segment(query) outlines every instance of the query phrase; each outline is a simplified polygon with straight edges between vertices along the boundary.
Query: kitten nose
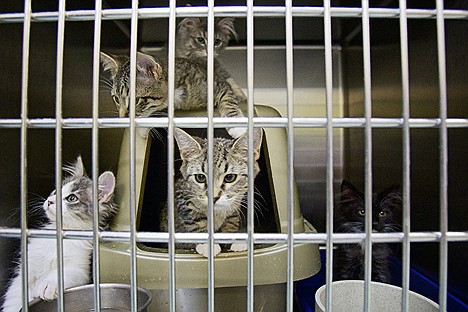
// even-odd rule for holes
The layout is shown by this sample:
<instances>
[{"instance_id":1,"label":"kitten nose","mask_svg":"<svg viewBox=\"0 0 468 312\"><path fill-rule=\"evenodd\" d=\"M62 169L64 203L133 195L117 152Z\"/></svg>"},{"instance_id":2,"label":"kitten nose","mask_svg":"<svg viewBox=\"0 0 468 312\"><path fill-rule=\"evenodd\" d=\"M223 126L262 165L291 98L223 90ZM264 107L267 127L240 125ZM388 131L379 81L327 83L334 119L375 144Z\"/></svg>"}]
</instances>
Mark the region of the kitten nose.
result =
<instances>
[{"instance_id":1,"label":"kitten nose","mask_svg":"<svg viewBox=\"0 0 468 312\"><path fill-rule=\"evenodd\" d=\"M55 200L50 198L47 200L49 206L53 204L55 204Z\"/></svg>"}]
</instances>

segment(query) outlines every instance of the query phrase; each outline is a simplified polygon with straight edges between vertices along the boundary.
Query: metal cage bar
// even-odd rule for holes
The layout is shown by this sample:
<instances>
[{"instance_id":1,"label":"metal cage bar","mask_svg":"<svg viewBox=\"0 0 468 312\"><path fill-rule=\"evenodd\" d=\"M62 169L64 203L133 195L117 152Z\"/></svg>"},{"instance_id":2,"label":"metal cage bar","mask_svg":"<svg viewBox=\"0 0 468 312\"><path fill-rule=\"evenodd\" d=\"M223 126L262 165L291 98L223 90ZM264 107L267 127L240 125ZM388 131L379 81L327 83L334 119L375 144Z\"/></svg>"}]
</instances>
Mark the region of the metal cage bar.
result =
<instances>
[{"instance_id":1,"label":"metal cage bar","mask_svg":"<svg viewBox=\"0 0 468 312\"><path fill-rule=\"evenodd\" d=\"M327 118L313 117L293 117L291 122L295 128L325 128L327 124ZM288 118L284 117L254 117L253 120L255 125L259 127L282 128L287 128L288 124ZM244 117L233 118L223 117L213 117L212 121L214 128L238 127L247 127L248 119ZM209 118L201 117L175 117L170 121L173 121L175 126L180 127L205 128ZM150 127L159 128L168 127L169 123L169 118L163 117L143 117L135 120L135 127L139 128ZM364 128L366 124L366 118L349 118L337 117L332 119L333 128ZM369 122L373 128L403 128L405 122L403 118L370 118ZM440 128L442 122L440 118L410 118L407 122L410 128ZM61 123L64 129L92 129L92 118L64 118ZM130 128L129 118L98 118L99 128ZM27 129L55 129L56 119L52 118L46 118L44 119L29 119L27 125ZM468 128L468 118L445 118L445 126L448 128ZM0 121L0 128L21 128L21 119L4 119Z\"/></svg>"},{"instance_id":2,"label":"metal cage bar","mask_svg":"<svg viewBox=\"0 0 468 312\"><path fill-rule=\"evenodd\" d=\"M169 33L168 56L168 116L169 120L168 129L168 138L167 142L168 146L168 198L175 198L174 185L174 147L174 123L175 81L175 48L176 26L176 15L175 11L176 1L170 1ZM175 234L175 220L174 222L175 210L174 201L167 201L168 209L168 222L169 242L168 246L169 256L169 307L170 311L175 311L176 307L176 283L175 246L175 242L174 238Z\"/></svg>"},{"instance_id":3,"label":"metal cage bar","mask_svg":"<svg viewBox=\"0 0 468 312\"><path fill-rule=\"evenodd\" d=\"M254 244L286 244L288 239L288 233L253 233ZM427 231L423 232L413 232L409 233L408 238L411 243L432 242L440 242L442 238L442 232L438 231ZM295 244L304 243L326 243L328 237L327 233L297 233L293 234ZM137 232L136 235L137 242L147 243L156 242L169 243L169 233L147 232ZM351 243L363 243L366 237L365 233L333 233L333 242L336 244ZM391 233L377 233L373 234L373 241L376 243L397 243L402 242L405 238L403 232L393 232ZM176 242L185 243L199 243L206 242L208 237L207 233L192 233L188 235L185 233L177 233L173 236ZM247 240L247 235L243 233L213 233L215 243L224 243L241 242ZM99 233L102 241L128 242L130 237L130 231L108 231ZM94 231L85 231L63 230L63 239L93 240ZM468 241L468 231L450 231L446 233L446 238L448 242L459 242ZM56 238L55 231L36 229L28 229L28 237L35 238ZM11 238L21 238L21 229L17 228L0 228L0 236Z\"/></svg>"},{"instance_id":4,"label":"metal cage bar","mask_svg":"<svg viewBox=\"0 0 468 312\"><path fill-rule=\"evenodd\" d=\"M247 15L247 80L248 124L248 147L248 201L247 232L248 236L247 245L248 258L247 295L247 312L254 312L254 242L253 238L254 230L254 220L255 216L254 211L255 208L254 203L254 160L252 146L254 146L253 138L254 136L254 124L253 120L254 114L254 19L253 14L254 4L253 0L248 0L247 5L248 10Z\"/></svg>"},{"instance_id":5,"label":"metal cage bar","mask_svg":"<svg viewBox=\"0 0 468 312\"><path fill-rule=\"evenodd\" d=\"M21 187L21 218L20 216L21 224L21 264L20 268L22 281L22 301L23 311L28 312L29 308L28 303L29 294L28 289L29 280L28 273L28 247L27 204L27 194L28 190L27 177L27 153L28 133L27 129L28 117L28 92L29 70L30 37L31 25L31 0L24 0L24 13L25 17L23 27L22 68L21 103L21 141L20 154L21 163L20 167Z\"/></svg>"},{"instance_id":6,"label":"metal cage bar","mask_svg":"<svg viewBox=\"0 0 468 312\"><path fill-rule=\"evenodd\" d=\"M410 267L410 247L409 234L411 229L410 214L410 183L411 179L410 164L410 131L409 122L410 114L409 91L409 67L408 44L407 13L406 15L407 7L406 0L400 0L399 6L400 8L400 39L401 61L402 93L402 103L403 131L403 207L402 230L404 234L402 253L403 260L402 263L402 311L407 312L409 308Z\"/></svg>"},{"instance_id":7,"label":"metal cage bar","mask_svg":"<svg viewBox=\"0 0 468 312\"><path fill-rule=\"evenodd\" d=\"M372 125L369 123L372 116L371 80L371 63L370 28L369 5L368 0L362 0L362 29L363 49L364 83L364 113L366 121L364 132L365 144L364 167L365 183L364 198L366 210L365 217L365 231L366 235L365 244L365 259L364 308L365 312L370 312L370 302L372 263L372 208L372 192L373 188L372 179Z\"/></svg>"},{"instance_id":8,"label":"metal cage bar","mask_svg":"<svg viewBox=\"0 0 468 312\"><path fill-rule=\"evenodd\" d=\"M279 6L254 6L253 11L254 17L285 17L287 8ZM332 7L330 10L331 17L362 18L362 9L358 7ZM166 18L170 16L170 8L138 8L139 19ZM291 13L293 17L322 17L324 14L324 9L320 7L301 7L296 6L291 8ZM213 9L217 16L225 16L246 17L248 8L244 6L227 7L223 6L218 6ZM103 20L120 20L131 19L132 13L132 9L103 9L102 14ZM400 12L398 8L369 8L369 18L384 18L395 19L399 18ZM179 17L207 17L208 7L178 7L175 14ZM71 10L66 12L66 21L89 21L93 20L95 15L94 10ZM437 14L437 10L431 9L407 9L407 17L410 19L436 19ZM35 12L31 14L32 22L50 22L57 21L59 16L58 12ZM444 19L464 20L468 19L468 12L465 10L443 9ZM24 13L4 13L0 15L0 23L22 23L25 17Z\"/></svg>"},{"instance_id":9,"label":"metal cage bar","mask_svg":"<svg viewBox=\"0 0 468 312\"><path fill-rule=\"evenodd\" d=\"M326 284L329 285L326 289L326 303L327 311L332 312L332 289L331 284L333 280L333 214L334 216L333 209L334 208L333 201L333 143L333 73L332 68L333 64L332 55L332 33L330 0L324 0L324 27L325 49L325 60L326 106L327 125L326 130L327 169L326 190L327 194L326 211L326 230L327 234L326 247Z\"/></svg>"},{"instance_id":10,"label":"metal cage bar","mask_svg":"<svg viewBox=\"0 0 468 312\"><path fill-rule=\"evenodd\" d=\"M293 208L294 204L294 128L292 121L294 114L294 84L293 79L294 75L293 70L293 27L292 4L292 0L285 0L286 11L285 22L286 30L286 81L287 103L287 150L288 148L287 157L288 194L287 203L287 219L288 227L287 234L288 234L287 247L288 254L287 261L288 266L287 281L287 292L286 311L293 311L294 269L294 252L293 254L294 242L293 234L294 232L294 212Z\"/></svg>"},{"instance_id":11,"label":"metal cage bar","mask_svg":"<svg viewBox=\"0 0 468 312\"><path fill-rule=\"evenodd\" d=\"M445 43L445 23L443 9L445 3L441 0L436 0L437 16L437 40L438 62L439 84L440 117L441 121L440 130L440 190L440 230L442 234L440 243L439 274L439 303L440 311L447 311L447 295L448 289L447 285L448 265L448 243L447 239L448 225L448 133L446 124L447 112L447 89Z\"/></svg>"},{"instance_id":12,"label":"metal cage bar","mask_svg":"<svg viewBox=\"0 0 468 312\"><path fill-rule=\"evenodd\" d=\"M129 177L130 181L129 198L130 242L130 274L131 296L131 311L137 311L138 305L137 284L138 286L137 265L137 253L136 234L137 230L136 225L137 217L136 208L137 210L136 201L136 130L135 124L136 90L137 49L138 19L138 0L132 0L132 6L131 25L130 29L131 33L130 44L130 91L129 89L130 100L128 104L129 110L129 119L130 127L129 132L130 136L129 143Z\"/></svg>"},{"instance_id":13,"label":"metal cage bar","mask_svg":"<svg viewBox=\"0 0 468 312\"><path fill-rule=\"evenodd\" d=\"M95 0L95 7L94 33L93 52L93 83L92 106L92 117L93 121L92 126L92 178L93 208L94 216L93 225L94 234L93 241L93 254L92 256L93 262L94 304L95 311L100 311L101 306L100 285L101 278L100 269L100 242L99 237L100 233L99 220L99 202L98 200L99 194L99 125L98 121L99 115L99 85L100 81L99 77L100 67L101 24L102 10L102 0Z\"/></svg>"},{"instance_id":14,"label":"metal cage bar","mask_svg":"<svg viewBox=\"0 0 468 312\"><path fill-rule=\"evenodd\" d=\"M57 310L62 311L64 310L64 298L63 294L64 290L64 266L63 257L64 253L63 246L63 239L62 204L61 200L62 196L62 128L62 103L63 69L65 26L65 19L66 1L64 0L59 2L59 11L57 37L57 53L56 76L56 90L55 115L56 119L55 128L55 160L56 198L59 200L56 200L56 224L57 246L57 290L58 294L57 303Z\"/></svg>"},{"instance_id":15,"label":"metal cage bar","mask_svg":"<svg viewBox=\"0 0 468 312\"><path fill-rule=\"evenodd\" d=\"M208 27L207 60L207 113L208 117L207 132L207 145L208 151L212 151L214 147L214 129L213 124L214 108L214 26L214 0L208 0L208 14L207 23ZM214 254L214 204L213 200L214 196L213 191L214 183L214 164L213 153L208 153L207 163L208 177L208 181L207 185L208 191L208 230L209 238L208 243L209 247L208 258L208 311L214 311L215 301Z\"/></svg>"}]
</instances>

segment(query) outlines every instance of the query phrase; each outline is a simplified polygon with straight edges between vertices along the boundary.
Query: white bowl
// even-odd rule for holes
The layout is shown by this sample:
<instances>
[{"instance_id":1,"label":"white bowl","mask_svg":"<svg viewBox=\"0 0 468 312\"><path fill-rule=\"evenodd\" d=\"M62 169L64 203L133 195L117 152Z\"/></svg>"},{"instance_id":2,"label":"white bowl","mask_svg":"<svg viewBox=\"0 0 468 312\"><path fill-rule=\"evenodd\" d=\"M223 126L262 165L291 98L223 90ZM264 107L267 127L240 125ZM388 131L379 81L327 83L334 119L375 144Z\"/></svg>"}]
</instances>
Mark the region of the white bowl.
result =
<instances>
[{"instance_id":1,"label":"white bowl","mask_svg":"<svg viewBox=\"0 0 468 312\"><path fill-rule=\"evenodd\" d=\"M337 312L360 312L364 311L364 280L344 280L338 281L332 283L332 311ZM402 288L388 284L376 282L371 282L370 299L370 310L378 312L400 312L402 303ZM415 292L409 290L409 304L408 311L415 312L435 312L439 311L439 305L427 298ZM325 312L326 296L326 285L322 285L315 294L316 312Z\"/></svg>"}]
</instances>

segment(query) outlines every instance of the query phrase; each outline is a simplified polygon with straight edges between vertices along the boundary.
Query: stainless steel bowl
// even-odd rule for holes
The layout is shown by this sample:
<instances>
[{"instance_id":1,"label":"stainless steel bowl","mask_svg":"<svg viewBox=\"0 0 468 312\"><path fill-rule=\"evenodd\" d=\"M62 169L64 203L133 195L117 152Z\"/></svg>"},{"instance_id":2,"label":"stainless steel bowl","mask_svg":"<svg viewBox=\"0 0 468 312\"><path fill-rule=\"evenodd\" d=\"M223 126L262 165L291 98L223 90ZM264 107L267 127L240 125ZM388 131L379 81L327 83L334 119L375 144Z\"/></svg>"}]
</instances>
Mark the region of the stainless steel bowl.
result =
<instances>
[{"instance_id":1,"label":"stainless steel bowl","mask_svg":"<svg viewBox=\"0 0 468 312\"><path fill-rule=\"evenodd\" d=\"M100 284L101 300L101 311L119 311L119 312L131 310L131 286L126 284ZM82 312L95 311L94 306L94 285L92 284L67 289L64 293L64 310L68 312ZM57 311L57 301L43 301L39 299L35 299L29 303L29 311L34 312L44 312ZM145 312L152 299L151 293L148 290L138 287L138 311Z\"/></svg>"}]
</instances>

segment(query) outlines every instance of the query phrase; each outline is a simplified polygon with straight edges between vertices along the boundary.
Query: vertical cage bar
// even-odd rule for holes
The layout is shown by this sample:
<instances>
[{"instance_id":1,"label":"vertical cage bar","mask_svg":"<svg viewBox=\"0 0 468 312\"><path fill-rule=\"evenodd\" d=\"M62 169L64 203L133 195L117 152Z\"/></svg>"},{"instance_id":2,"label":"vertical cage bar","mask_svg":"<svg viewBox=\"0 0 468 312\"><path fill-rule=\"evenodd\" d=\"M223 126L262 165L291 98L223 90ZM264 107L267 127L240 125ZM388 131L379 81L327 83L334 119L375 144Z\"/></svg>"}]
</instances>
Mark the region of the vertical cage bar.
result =
<instances>
[{"instance_id":1,"label":"vertical cage bar","mask_svg":"<svg viewBox=\"0 0 468 312\"><path fill-rule=\"evenodd\" d=\"M130 258L131 300L131 311L137 311L138 304L137 303L137 260L136 237L136 175L135 171L136 151L136 127L135 119L136 97L136 78L137 56L137 42L138 20L138 0L132 0L131 28L130 49L130 89L129 114L130 130L129 153L129 160L130 198L129 202L130 214Z\"/></svg>"},{"instance_id":2,"label":"vertical cage bar","mask_svg":"<svg viewBox=\"0 0 468 312\"><path fill-rule=\"evenodd\" d=\"M214 228L213 177L214 160L213 159L213 149L214 145L213 141L214 131L213 123L214 89L214 6L214 0L208 0L208 16L207 20L208 28L208 39L207 62L207 101L208 128L207 126L208 154L208 226L209 241L208 264L208 311L214 311L214 303L215 297L214 289L215 285L214 276L214 236L213 238Z\"/></svg>"},{"instance_id":3,"label":"vertical cage bar","mask_svg":"<svg viewBox=\"0 0 468 312\"><path fill-rule=\"evenodd\" d=\"M288 266L287 279L287 311L293 311L294 272L294 256L293 252L294 246L294 241L293 237L294 231L294 162L294 126L293 122L294 112L294 96L293 89L294 85L293 80L293 28L292 5L292 0L286 0L286 14L285 18L286 34L286 73L287 95L287 132L288 146L287 161L288 168L287 172L288 176L288 234L287 247L288 257L287 262Z\"/></svg>"},{"instance_id":4,"label":"vertical cage bar","mask_svg":"<svg viewBox=\"0 0 468 312\"><path fill-rule=\"evenodd\" d=\"M446 311L447 307L447 286L448 264L448 242L447 238L448 226L448 198L447 194L448 188L448 134L446 121L447 117L447 94L445 40L445 34L444 5L443 0L437 0L436 5L437 15L436 19L437 25L437 39L438 61L439 80L440 122L440 211L440 230L441 234L440 245L440 254L439 281L440 285L439 292L439 303L440 311Z\"/></svg>"},{"instance_id":5,"label":"vertical cage bar","mask_svg":"<svg viewBox=\"0 0 468 312\"><path fill-rule=\"evenodd\" d=\"M100 311L101 304L100 297L100 259L99 238L100 234L99 221L99 204L98 200L99 188L98 184L99 174L99 125L98 121L99 115L99 82L100 60L101 27L102 9L102 0L95 0L95 7L93 49L93 78L92 111L92 165L93 215L94 219L93 226L93 274L94 290L93 294L94 298L94 307L95 311Z\"/></svg>"},{"instance_id":6,"label":"vertical cage bar","mask_svg":"<svg viewBox=\"0 0 468 312\"><path fill-rule=\"evenodd\" d=\"M410 133L409 122L410 114L409 91L409 66L408 47L407 8L406 0L400 0L399 4L400 12L400 39L401 61L402 96L403 137L403 185L402 189L403 195L403 217L402 228L404 235L402 246L402 254L403 258L402 271L402 311L407 312L409 307L409 293L410 271L410 246L409 235L411 230L410 213Z\"/></svg>"},{"instance_id":7,"label":"vertical cage bar","mask_svg":"<svg viewBox=\"0 0 468 312\"><path fill-rule=\"evenodd\" d=\"M23 311L28 311L28 296L28 237L27 214L27 195L28 191L27 176L27 145L28 139L27 135L28 119L28 91L29 69L30 32L31 26L31 0L24 0L24 7L23 39L22 62L22 78L21 101L21 152L20 158L21 198L21 263L22 293L22 303Z\"/></svg>"},{"instance_id":8,"label":"vertical cage bar","mask_svg":"<svg viewBox=\"0 0 468 312\"><path fill-rule=\"evenodd\" d=\"M370 312L370 297L372 261L372 242L371 238L372 228L372 147L372 126L371 122L372 112L371 86L370 33L369 6L368 0L362 0L362 22L363 44L364 83L364 91L365 127L365 195L364 193L366 210L365 219L365 230L366 234L365 245L365 265L364 304L365 312Z\"/></svg>"},{"instance_id":9,"label":"vertical cage bar","mask_svg":"<svg viewBox=\"0 0 468 312\"><path fill-rule=\"evenodd\" d=\"M56 120L55 131L55 138L56 144L55 155L56 159L55 163L56 187L56 208L57 218L56 222L57 244L57 290L58 294L57 303L57 311L64 311L63 293L64 289L64 282L63 275L64 271L63 250L63 240L62 203L61 199L62 197L61 183L62 179L62 98L63 76L64 41L65 31L65 25L66 1L62 0L59 3L59 12L57 38L57 53L56 76L56 112L55 116Z\"/></svg>"},{"instance_id":10,"label":"vertical cage bar","mask_svg":"<svg viewBox=\"0 0 468 312\"><path fill-rule=\"evenodd\" d=\"M169 258L169 311L175 311L176 307L176 282L175 247L175 231L174 218L175 214L174 209L174 156L174 107L175 85L175 49L176 27L176 0L169 2L170 9L169 24L168 63L168 117L169 121L168 128L168 138L167 142L168 146L168 198L167 202L168 208L168 222L169 242L168 246Z\"/></svg>"},{"instance_id":11,"label":"vertical cage bar","mask_svg":"<svg viewBox=\"0 0 468 312\"><path fill-rule=\"evenodd\" d=\"M326 115L327 119L326 132L327 165L326 170L326 229L327 233L326 246L326 304L327 311L332 312L332 292L333 270L333 219L334 212L333 197L333 171L334 167L333 158L333 71L332 48L332 37L330 5L330 0L324 0L324 21L325 67L326 104Z\"/></svg>"},{"instance_id":12,"label":"vertical cage bar","mask_svg":"<svg viewBox=\"0 0 468 312\"><path fill-rule=\"evenodd\" d=\"M254 199L254 162L252 146L254 145L253 139L254 135L253 127L254 105L254 28L253 5L253 0L248 0L247 3L247 80L248 100L248 136L249 140L248 159L248 183L249 187L248 192L248 220L247 224L248 242L248 268L247 307L247 311L254 312L254 245L253 241L254 225L254 208L255 210Z\"/></svg>"}]
</instances>

